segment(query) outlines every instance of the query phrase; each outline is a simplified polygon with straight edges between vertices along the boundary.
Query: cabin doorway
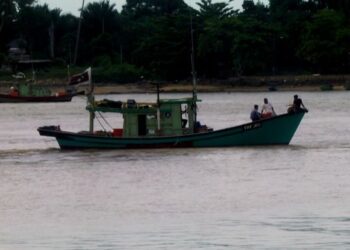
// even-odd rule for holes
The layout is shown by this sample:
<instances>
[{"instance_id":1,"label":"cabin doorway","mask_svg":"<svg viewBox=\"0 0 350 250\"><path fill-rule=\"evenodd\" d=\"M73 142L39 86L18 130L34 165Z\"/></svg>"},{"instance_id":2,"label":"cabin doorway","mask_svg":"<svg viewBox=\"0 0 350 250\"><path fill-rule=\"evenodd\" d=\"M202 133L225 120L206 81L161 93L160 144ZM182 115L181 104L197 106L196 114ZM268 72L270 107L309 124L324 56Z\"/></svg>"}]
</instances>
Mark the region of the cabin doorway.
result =
<instances>
[{"instance_id":1,"label":"cabin doorway","mask_svg":"<svg viewBox=\"0 0 350 250\"><path fill-rule=\"evenodd\" d=\"M147 132L146 115L138 115L138 134L139 136L143 136L147 135Z\"/></svg>"},{"instance_id":2,"label":"cabin doorway","mask_svg":"<svg viewBox=\"0 0 350 250\"><path fill-rule=\"evenodd\" d=\"M184 104L182 104L181 107L181 124L182 128L189 128L188 115L188 105Z\"/></svg>"}]
</instances>

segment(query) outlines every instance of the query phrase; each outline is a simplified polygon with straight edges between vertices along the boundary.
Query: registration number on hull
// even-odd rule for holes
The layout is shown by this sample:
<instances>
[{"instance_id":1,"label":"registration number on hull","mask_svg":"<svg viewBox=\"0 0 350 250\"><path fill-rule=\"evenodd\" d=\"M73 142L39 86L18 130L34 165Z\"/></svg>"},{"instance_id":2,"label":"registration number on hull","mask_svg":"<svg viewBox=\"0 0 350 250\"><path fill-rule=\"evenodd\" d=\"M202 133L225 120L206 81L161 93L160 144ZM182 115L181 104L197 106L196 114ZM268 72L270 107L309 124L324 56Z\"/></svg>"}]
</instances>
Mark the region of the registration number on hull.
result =
<instances>
[{"instance_id":1,"label":"registration number on hull","mask_svg":"<svg viewBox=\"0 0 350 250\"><path fill-rule=\"evenodd\" d=\"M260 128L261 127L261 123L253 123L255 124L244 125L243 128L244 131L248 131L254 129Z\"/></svg>"}]
</instances>

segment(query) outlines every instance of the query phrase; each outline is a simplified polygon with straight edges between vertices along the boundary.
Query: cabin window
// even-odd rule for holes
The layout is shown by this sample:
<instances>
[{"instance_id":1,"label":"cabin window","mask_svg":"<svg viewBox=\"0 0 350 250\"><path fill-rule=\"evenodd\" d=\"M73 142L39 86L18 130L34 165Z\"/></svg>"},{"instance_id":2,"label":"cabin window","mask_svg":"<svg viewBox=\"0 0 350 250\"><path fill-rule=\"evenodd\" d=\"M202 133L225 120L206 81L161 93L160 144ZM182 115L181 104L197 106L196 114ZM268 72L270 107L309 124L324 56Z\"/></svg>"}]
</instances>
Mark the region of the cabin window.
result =
<instances>
[{"instance_id":1,"label":"cabin window","mask_svg":"<svg viewBox=\"0 0 350 250\"><path fill-rule=\"evenodd\" d=\"M165 112L165 114L164 114L166 118L171 118L171 112Z\"/></svg>"},{"instance_id":2,"label":"cabin window","mask_svg":"<svg viewBox=\"0 0 350 250\"><path fill-rule=\"evenodd\" d=\"M147 119L149 120L156 119L156 116L154 115L147 115Z\"/></svg>"}]
</instances>

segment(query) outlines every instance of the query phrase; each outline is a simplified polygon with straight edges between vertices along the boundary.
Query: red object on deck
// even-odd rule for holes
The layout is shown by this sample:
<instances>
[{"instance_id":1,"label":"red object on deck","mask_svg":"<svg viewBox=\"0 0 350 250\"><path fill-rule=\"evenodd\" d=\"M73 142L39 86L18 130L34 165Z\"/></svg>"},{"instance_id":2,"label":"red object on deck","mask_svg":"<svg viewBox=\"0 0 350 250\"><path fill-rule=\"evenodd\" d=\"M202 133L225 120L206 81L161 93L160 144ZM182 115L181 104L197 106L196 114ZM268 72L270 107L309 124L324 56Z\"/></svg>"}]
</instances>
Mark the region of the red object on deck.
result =
<instances>
[{"instance_id":1,"label":"red object on deck","mask_svg":"<svg viewBox=\"0 0 350 250\"><path fill-rule=\"evenodd\" d=\"M57 91L56 96L63 96L67 95L66 92L62 91L58 92Z\"/></svg>"},{"instance_id":2,"label":"red object on deck","mask_svg":"<svg viewBox=\"0 0 350 250\"><path fill-rule=\"evenodd\" d=\"M112 135L115 137L121 137L123 134L123 129L113 129Z\"/></svg>"},{"instance_id":3,"label":"red object on deck","mask_svg":"<svg viewBox=\"0 0 350 250\"><path fill-rule=\"evenodd\" d=\"M262 113L261 115L261 119L264 119L272 117L272 113L270 112L266 112L268 113Z\"/></svg>"},{"instance_id":4,"label":"red object on deck","mask_svg":"<svg viewBox=\"0 0 350 250\"><path fill-rule=\"evenodd\" d=\"M11 96L15 97L19 96L19 94L18 90L11 90L9 94Z\"/></svg>"}]
</instances>

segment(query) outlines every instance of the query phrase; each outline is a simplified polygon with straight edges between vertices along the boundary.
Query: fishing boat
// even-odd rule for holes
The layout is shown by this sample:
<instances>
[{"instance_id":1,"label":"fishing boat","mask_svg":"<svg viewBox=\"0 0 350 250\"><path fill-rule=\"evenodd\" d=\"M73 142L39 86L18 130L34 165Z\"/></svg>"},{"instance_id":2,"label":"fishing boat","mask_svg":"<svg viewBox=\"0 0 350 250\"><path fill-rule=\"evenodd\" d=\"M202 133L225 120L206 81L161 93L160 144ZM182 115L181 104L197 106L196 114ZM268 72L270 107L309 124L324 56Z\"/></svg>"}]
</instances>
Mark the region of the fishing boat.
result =
<instances>
[{"instance_id":1,"label":"fishing boat","mask_svg":"<svg viewBox=\"0 0 350 250\"><path fill-rule=\"evenodd\" d=\"M195 121L195 110L194 106L198 100L191 98L185 98L183 99L172 99L160 100L156 103L137 103L131 100L124 102L116 102L107 100L92 102L86 107L90 114L90 131L70 132L61 130L60 126L46 126L38 128L40 135L44 136L55 137L61 149L118 149L178 147L223 147L257 145L285 145L289 144L303 117L305 112L288 113L269 118L224 129L214 130ZM95 116L95 112L109 112L118 113L123 116L123 127L108 131L94 131L93 126L93 121ZM182 106L188 108L183 111Z\"/></svg>"},{"instance_id":2,"label":"fishing boat","mask_svg":"<svg viewBox=\"0 0 350 250\"><path fill-rule=\"evenodd\" d=\"M17 83L10 87L9 93L0 94L0 103L23 103L46 102L70 102L74 96L83 95L85 91L77 91L76 86L88 82L89 76L89 70L84 72L70 77L68 85L65 87L64 91L56 92L53 93L49 88L40 85L36 83L34 76L35 75L33 72L33 80L24 82Z\"/></svg>"},{"instance_id":3,"label":"fishing boat","mask_svg":"<svg viewBox=\"0 0 350 250\"><path fill-rule=\"evenodd\" d=\"M47 126L39 127L38 131L41 136L55 137L61 149L118 149L178 147L222 147L256 145L285 145L289 144L307 110L300 110L263 119L219 130L215 130L197 121L197 103L201 101L197 98L196 81L194 80L193 92L191 97L176 99L160 99L159 83L157 87L157 100L153 102L138 102L132 99L123 102L106 99L95 101L92 85L87 98L88 102L86 109L90 115L88 131L72 132L62 130L60 126ZM105 119L102 113L114 113L122 116L123 124L119 127L114 128ZM101 124L99 117L103 118L103 121L111 126L111 130L95 130L95 119Z\"/></svg>"},{"instance_id":4,"label":"fishing boat","mask_svg":"<svg viewBox=\"0 0 350 250\"><path fill-rule=\"evenodd\" d=\"M52 93L49 89L39 86L26 83L22 83L11 87L9 93L5 94L0 94L0 103L21 103L44 102L70 102L74 96L84 93L82 92L78 92L74 90L66 91L62 92Z\"/></svg>"}]
</instances>

